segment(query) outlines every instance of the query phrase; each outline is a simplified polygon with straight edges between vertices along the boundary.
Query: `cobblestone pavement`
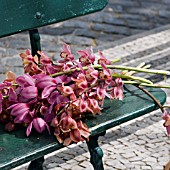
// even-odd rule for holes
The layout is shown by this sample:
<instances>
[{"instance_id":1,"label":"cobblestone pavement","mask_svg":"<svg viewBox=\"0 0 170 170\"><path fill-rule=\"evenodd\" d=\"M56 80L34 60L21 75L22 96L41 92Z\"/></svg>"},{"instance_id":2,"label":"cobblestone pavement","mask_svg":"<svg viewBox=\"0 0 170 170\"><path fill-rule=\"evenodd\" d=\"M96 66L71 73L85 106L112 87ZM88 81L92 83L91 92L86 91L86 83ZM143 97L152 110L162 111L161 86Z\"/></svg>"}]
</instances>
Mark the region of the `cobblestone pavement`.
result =
<instances>
[{"instance_id":1,"label":"cobblestone pavement","mask_svg":"<svg viewBox=\"0 0 170 170\"><path fill-rule=\"evenodd\" d=\"M136 35L125 38L127 35L121 35L113 34L113 36L101 32L95 35L98 39L94 39L94 34L88 32L88 28L90 25L86 23L78 21L74 22L69 21L69 22L57 24L41 29L42 49L52 56L51 57L56 60L60 49L60 44L64 41L72 45L75 50L84 48L88 46L95 46L94 50L104 50L104 54L110 59L121 58L121 64L134 66L144 61L148 64L152 64L152 68L170 70L170 25ZM104 152L104 165L106 170L155 170L162 170L164 165L170 160L170 139L165 134L165 130L162 124L161 114L160 111L155 111L151 113L111 129L107 131L107 134L99 139L100 145ZM85 143L81 143L77 145L73 145L50 154L45 157L44 170L79 170L84 169L91 170L93 169L89 161L89 154ZM2 81L5 77L4 73L9 69L13 71L18 75L23 74L22 64L18 53L30 47L28 34L23 33L10 37L2 38L0 42L0 80ZM74 23L77 28L76 31L66 35L66 33L70 31L67 27ZM163 81L159 76L149 76L152 80L159 81ZM26 169L27 164L14 169L22 170ZM99 14L93 16L95 21L97 17L100 18ZM59 28L60 24L65 24L64 28ZM167 92L169 101L170 96L170 92ZM169 76L166 82L170 82ZM55 34L60 34L60 36L55 36Z\"/></svg>"}]
</instances>

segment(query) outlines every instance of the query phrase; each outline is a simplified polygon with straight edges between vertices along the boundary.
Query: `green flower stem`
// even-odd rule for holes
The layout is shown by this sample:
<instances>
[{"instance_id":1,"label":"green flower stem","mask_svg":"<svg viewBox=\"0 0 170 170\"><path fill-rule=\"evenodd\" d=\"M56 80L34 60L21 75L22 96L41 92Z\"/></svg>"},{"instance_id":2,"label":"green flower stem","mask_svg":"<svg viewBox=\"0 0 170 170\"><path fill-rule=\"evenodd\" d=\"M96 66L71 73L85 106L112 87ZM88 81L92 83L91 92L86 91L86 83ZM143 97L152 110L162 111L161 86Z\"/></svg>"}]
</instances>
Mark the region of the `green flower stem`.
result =
<instances>
[{"instance_id":1,"label":"green flower stem","mask_svg":"<svg viewBox=\"0 0 170 170\"><path fill-rule=\"evenodd\" d=\"M119 58L117 59L111 60L111 64L121 61L121 59Z\"/></svg>"},{"instance_id":2,"label":"green flower stem","mask_svg":"<svg viewBox=\"0 0 170 170\"><path fill-rule=\"evenodd\" d=\"M131 75L137 72L133 71L130 71L124 70L123 73L128 73L128 75ZM138 68L143 68L145 66L145 62L143 62L136 67Z\"/></svg>"},{"instance_id":3,"label":"green flower stem","mask_svg":"<svg viewBox=\"0 0 170 170\"><path fill-rule=\"evenodd\" d=\"M17 84L12 84L12 86L20 86Z\"/></svg>"},{"instance_id":4,"label":"green flower stem","mask_svg":"<svg viewBox=\"0 0 170 170\"><path fill-rule=\"evenodd\" d=\"M109 69L113 69L126 70L140 72L148 73L155 74L170 75L170 71L159 70L155 70L142 68L129 67L125 66L116 65L112 66L114 65L107 65L108 70ZM98 65L94 66L94 68L100 68L101 66L100 65L96 66Z\"/></svg>"},{"instance_id":5,"label":"green flower stem","mask_svg":"<svg viewBox=\"0 0 170 170\"><path fill-rule=\"evenodd\" d=\"M170 72L169 71L159 70L155 70L143 68L139 68L131 67L116 65L109 65L105 66L109 69L113 69L124 70L132 71L141 72L155 74L170 75ZM56 74L51 74L51 77L55 77L65 74L69 74L75 71L75 70L80 71L80 68L76 68L78 69L72 69L67 71L55 73ZM102 69L102 66L100 65L93 65L92 67L96 69ZM84 70L88 70L88 67L83 67Z\"/></svg>"},{"instance_id":6,"label":"green flower stem","mask_svg":"<svg viewBox=\"0 0 170 170\"><path fill-rule=\"evenodd\" d=\"M142 68L147 69L151 67L151 65L144 65L146 66L138 67L137 65L137 68ZM136 71L130 71L129 70L128 75L132 75L136 73Z\"/></svg>"},{"instance_id":7,"label":"green flower stem","mask_svg":"<svg viewBox=\"0 0 170 170\"><path fill-rule=\"evenodd\" d=\"M138 85L143 86L149 87L160 88L166 88L170 89L170 86L168 86L162 85L164 86L160 85L150 84L145 83L141 83L134 81L125 81L124 79L123 83L126 84Z\"/></svg>"},{"instance_id":8,"label":"green flower stem","mask_svg":"<svg viewBox=\"0 0 170 170\"><path fill-rule=\"evenodd\" d=\"M161 106L164 108L170 108L170 106Z\"/></svg>"},{"instance_id":9,"label":"green flower stem","mask_svg":"<svg viewBox=\"0 0 170 170\"><path fill-rule=\"evenodd\" d=\"M138 85L135 86L141 90L151 98L158 106L162 112L163 113L164 112L164 108L163 107L157 99L149 92L145 89L141 87Z\"/></svg>"},{"instance_id":10,"label":"green flower stem","mask_svg":"<svg viewBox=\"0 0 170 170\"><path fill-rule=\"evenodd\" d=\"M113 72L112 77L116 78L120 78L125 79L135 80L145 83L153 84L151 81L141 77L137 77L128 75L125 75L114 73Z\"/></svg>"}]
</instances>

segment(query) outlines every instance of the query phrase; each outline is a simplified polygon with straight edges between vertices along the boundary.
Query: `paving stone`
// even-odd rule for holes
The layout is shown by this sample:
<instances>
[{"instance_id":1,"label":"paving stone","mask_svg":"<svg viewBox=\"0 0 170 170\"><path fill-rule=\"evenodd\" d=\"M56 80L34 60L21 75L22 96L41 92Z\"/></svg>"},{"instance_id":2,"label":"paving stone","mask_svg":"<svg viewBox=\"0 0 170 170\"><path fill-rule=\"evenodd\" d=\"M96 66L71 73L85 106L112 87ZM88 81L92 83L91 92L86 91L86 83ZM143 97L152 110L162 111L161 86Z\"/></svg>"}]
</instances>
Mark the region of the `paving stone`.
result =
<instances>
[{"instance_id":1,"label":"paving stone","mask_svg":"<svg viewBox=\"0 0 170 170\"><path fill-rule=\"evenodd\" d=\"M141 170L141 166L139 165L135 165L134 168L136 170Z\"/></svg>"},{"instance_id":2,"label":"paving stone","mask_svg":"<svg viewBox=\"0 0 170 170\"><path fill-rule=\"evenodd\" d=\"M138 140L134 142L140 145L142 145L146 143L146 141L142 140Z\"/></svg>"},{"instance_id":3,"label":"paving stone","mask_svg":"<svg viewBox=\"0 0 170 170\"><path fill-rule=\"evenodd\" d=\"M141 161L140 162L144 159L141 157L139 156L141 155L134 157L127 159L131 162L136 162L139 161L137 162Z\"/></svg>"},{"instance_id":4,"label":"paving stone","mask_svg":"<svg viewBox=\"0 0 170 170\"><path fill-rule=\"evenodd\" d=\"M47 165L46 166L47 170L48 169L56 167L58 164L56 163L51 163Z\"/></svg>"},{"instance_id":5,"label":"paving stone","mask_svg":"<svg viewBox=\"0 0 170 170\"><path fill-rule=\"evenodd\" d=\"M74 158L75 160L80 162L85 160L87 158L82 155L78 155L80 156L77 156Z\"/></svg>"},{"instance_id":6,"label":"paving stone","mask_svg":"<svg viewBox=\"0 0 170 170\"><path fill-rule=\"evenodd\" d=\"M151 167L149 166L141 166L141 169L144 170L151 170Z\"/></svg>"},{"instance_id":7,"label":"paving stone","mask_svg":"<svg viewBox=\"0 0 170 170\"><path fill-rule=\"evenodd\" d=\"M76 164L78 164L78 161L77 161L73 159L72 159L68 161L67 162L67 163L75 165Z\"/></svg>"},{"instance_id":8,"label":"paving stone","mask_svg":"<svg viewBox=\"0 0 170 170\"><path fill-rule=\"evenodd\" d=\"M90 154L87 152L88 153L84 153L83 156L87 158L90 158Z\"/></svg>"},{"instance_id":9,"label":"paving stone","mask_svg":"<svg viewBox=\"0 0 170 170\"><path fill-rule=\"evenodd\" d=\"M114 148L117 149L124 147L124 145L120 144L118 145L114 145Z\"/></svg>"},{"instance_id":10,"label":"paving stone","mask_svg":"<svg viewBox=\"0 0 170 170\"><path fill-rule=\"evenodd\" d=\"M66 163L62 164L58 165L62 168L67 169L71 169L73 167L78 166L75 164L73 164L65 162Z\"/></svg>"},{"instance_id":11,"label":"paving stone","mask_svg":"<svg viewBox=\"0 0 170 170\"><path fill-rule=\"evenodd\" d=\"M116 165L115 163L113 167L121 170L124 169L126 169L126 166L119 162L116 163Z\"/></svg>"},{"instance_id":12,"label":"paving stone","mask_svg":"<svg viewBox=\"0 0 170 170\"><path fill-rule=\"evenodd\" d=\"M78 165L74 166L73 170L84 170L84 168ZM88 169L90 170L90 168Z\"/></svg>"},{"instance_id":13,"label":"paving stone","mask_svg":"<svg viewBox=\"0 0 170 170\"><path fill-rule=\"evenodd\" d=\"M81 166L85 168L92 168L92 164L88 161L83 161L83 162L79 164Z\"/></svg>"},{"instance_id":14,"label":"paving stone","mask_svg":"<svg viewBox=\"0 0 170 170\"><path fill-rule=\"evenodd\" d=\"M59 167L56 167L48 169L49 170L62 170L64 169Z\"/></svg>"},{"instance_id":15,"label":"paving stone","mask_svg":"<svg viewBox=\"0 0 170 170\"><path fill-rule=\"evenodd\" d=\"M76 45L74 44L76 44L84 46L89 46L87 47L94 46L95 45L93 40L89 38L77 36L66 35L68 36L60 36L60 41L63 42L70 44Z\"/></svg>"},{"instance_id":16,"label":"paving stone","mask_svg":"<svg viewBox=\"0 0 170 170\"><path fill-rule=\"evenodd\" d=\"M123 156L123 157L127 159L137 156L136 155L134 152L129 152L121 155Z\"/></svg>"}]
</instances>

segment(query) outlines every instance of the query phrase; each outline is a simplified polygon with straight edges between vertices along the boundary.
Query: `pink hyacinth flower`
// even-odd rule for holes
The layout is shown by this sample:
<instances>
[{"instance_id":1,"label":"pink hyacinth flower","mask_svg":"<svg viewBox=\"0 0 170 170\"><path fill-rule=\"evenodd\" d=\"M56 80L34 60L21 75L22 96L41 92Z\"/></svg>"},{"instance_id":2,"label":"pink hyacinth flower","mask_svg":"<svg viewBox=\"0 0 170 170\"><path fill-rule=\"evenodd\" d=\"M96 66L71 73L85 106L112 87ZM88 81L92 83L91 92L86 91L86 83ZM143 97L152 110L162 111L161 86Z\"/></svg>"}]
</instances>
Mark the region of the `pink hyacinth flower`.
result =
<instances>
[{"instance_id":1,"label":"pink hyacinth flower","mask_svg":"<svg viewBox=\"0 0 170 170\"><path fill-rule=\"evenodd\" d=\"M27 136L29 136L31 132L32 128L32 126L40 133L45 130L45 128L46 126L50 134L50 130L48 124L41 118L37 118L39 117L36 118L31 122L27 128L26 133Z\"/></svg>"}]
</instances>

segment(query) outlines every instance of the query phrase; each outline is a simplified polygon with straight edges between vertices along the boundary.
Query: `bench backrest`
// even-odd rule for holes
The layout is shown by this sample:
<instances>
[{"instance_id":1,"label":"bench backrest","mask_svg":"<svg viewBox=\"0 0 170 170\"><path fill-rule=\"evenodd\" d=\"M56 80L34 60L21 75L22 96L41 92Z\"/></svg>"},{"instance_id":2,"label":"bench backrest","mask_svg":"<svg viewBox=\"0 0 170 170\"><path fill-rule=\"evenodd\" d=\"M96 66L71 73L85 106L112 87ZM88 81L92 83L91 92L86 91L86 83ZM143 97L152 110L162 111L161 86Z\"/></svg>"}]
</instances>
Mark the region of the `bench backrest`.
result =
<instances>
[{"instance_id":1,"label":"bench backrest","mask_svg":"<svg viewBox=\"0 0 170 170\"><path fill-rule=\"evenodd\" d=\"M9 35L24 31L29 30L43 26L73 18L79 16L91 13L103 9L106 5L108 1L109 0L0 0L0 37L8 36Z\"/></svg>"}]
</instances>

